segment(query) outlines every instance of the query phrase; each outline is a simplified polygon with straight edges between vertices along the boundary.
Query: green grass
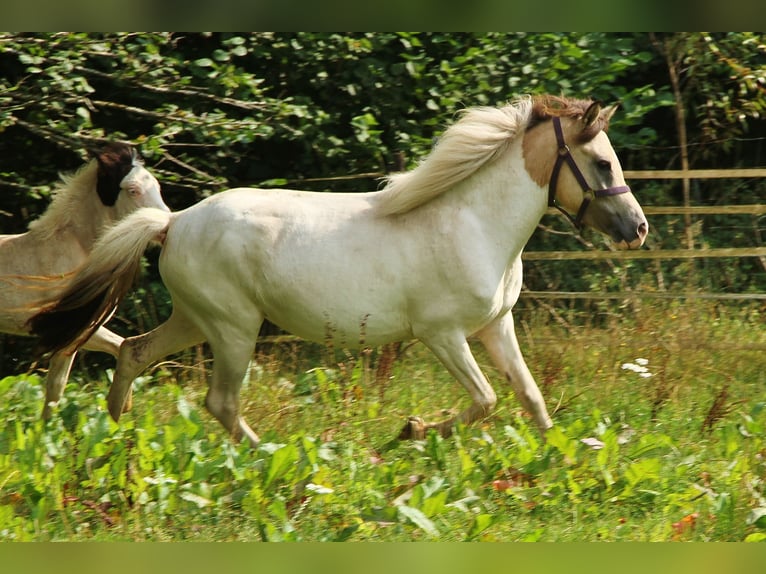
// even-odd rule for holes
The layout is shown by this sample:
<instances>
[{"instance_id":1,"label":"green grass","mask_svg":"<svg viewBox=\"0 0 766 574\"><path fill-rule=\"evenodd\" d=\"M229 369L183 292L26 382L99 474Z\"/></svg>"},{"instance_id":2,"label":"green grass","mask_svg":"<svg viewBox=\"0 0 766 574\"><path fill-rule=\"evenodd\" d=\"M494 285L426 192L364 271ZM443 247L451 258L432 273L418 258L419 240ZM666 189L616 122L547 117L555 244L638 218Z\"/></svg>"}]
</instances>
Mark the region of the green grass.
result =
<instances>
[{"instance_id":1,"label":"green grass","mask_svg":"<svg viewBox=\"0 0 766 574\"><path fill-rule=\"evenodd\" d=\"M195 361L191 354L155 368L138 382L133 411L114 424L105 412L107 380L72 381L53 421L38 421L44 392L37 373L0 379L0 540L321 540L654 541L737 541L766 539L766 362L762 307L671 305L606 310L588 321L574 311L559 313L555 322L547 311L529 305L517 315L517 329L527 361L544 394L556 425L543 442L513 396L477 349L478 359L494 383L500 399L496 412L480 424L460 428L450 440L431 435L424 441L402 443L382 454L376 451L396 435L409 414L435 419L467 405L467 397L421 344L412 344L395 364L391 380L375 382L376 355L332 357L318 346L291 342L263 346L242 392L244 416L265 441L257 451L231 443L203 406L208 362ZM622 367L645 358L649 378Z\"/></svg>"}]
</instances>

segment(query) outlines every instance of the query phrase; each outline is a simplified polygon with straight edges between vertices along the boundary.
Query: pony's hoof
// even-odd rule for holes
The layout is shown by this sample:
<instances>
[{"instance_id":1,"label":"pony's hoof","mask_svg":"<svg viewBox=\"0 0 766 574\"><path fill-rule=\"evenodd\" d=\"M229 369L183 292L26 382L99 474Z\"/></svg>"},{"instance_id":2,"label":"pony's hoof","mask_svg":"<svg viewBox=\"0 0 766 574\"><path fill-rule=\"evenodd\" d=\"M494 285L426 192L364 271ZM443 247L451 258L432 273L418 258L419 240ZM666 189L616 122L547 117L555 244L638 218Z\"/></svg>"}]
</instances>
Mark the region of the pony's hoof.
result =
<instances>
[{"instance_id":1,"label":"pony's hoof","mask_svg":"<svg viewBox=\"0 0 766 574\"><path fill-rule=\"evenodd\" d=\"M408 419L404 427L397 438L399 440L421 440L425 438L426 434L427 426L423 419L415 416L408 417Z\"/></svg>"}]
</instances>

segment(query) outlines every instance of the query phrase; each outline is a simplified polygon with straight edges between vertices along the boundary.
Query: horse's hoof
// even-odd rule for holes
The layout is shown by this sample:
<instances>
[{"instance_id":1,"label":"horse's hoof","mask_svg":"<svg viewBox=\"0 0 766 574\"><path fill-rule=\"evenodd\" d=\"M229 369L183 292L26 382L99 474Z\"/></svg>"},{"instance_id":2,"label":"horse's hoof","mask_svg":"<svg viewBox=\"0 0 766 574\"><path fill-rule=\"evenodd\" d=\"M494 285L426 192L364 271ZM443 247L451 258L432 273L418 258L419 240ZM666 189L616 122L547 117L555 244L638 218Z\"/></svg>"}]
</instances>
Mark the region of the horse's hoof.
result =
<instances>
[{"instance_id":1,"label":"horse's hoof","mask_svg":"<svg viewBox=\"0 0 766 574\"><path fill-rule=\"evenodd\" d=\"M408 419L404 427L397 438L399 440L421 440L425 438L427 426L423 419L415 416L408 417Z\"/></svg>"}]
</instances>

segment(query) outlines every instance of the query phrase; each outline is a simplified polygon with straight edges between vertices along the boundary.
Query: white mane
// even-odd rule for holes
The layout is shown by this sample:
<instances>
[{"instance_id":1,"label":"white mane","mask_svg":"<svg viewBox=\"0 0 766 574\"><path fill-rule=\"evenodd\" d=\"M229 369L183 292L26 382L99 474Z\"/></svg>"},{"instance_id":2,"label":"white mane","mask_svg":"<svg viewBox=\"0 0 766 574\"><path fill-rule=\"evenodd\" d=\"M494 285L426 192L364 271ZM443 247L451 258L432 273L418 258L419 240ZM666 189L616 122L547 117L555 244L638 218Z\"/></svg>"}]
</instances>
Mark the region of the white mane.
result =
<instances>
[{"instance_id":1,"label":"white mane","mask_svg":"<svg viewBox=\"0 0 766 574\"><path fill-rule=\"evenodd\" d=\"M71 174L61 174L60 179L53 193L53 199L45 212L36 220L31 222L28 227L30 231L47 237L52 235L55 231L82 217L84 202L92 197L96 197L95 189L98 164L95 159Z\"/></svg>"},{"instance_id":2,"label":"white mane","mask_svg":"<svg viewBox=\"0 0 766 574\"><path fill-rule=\"evenodd\" d=\"M413 170L389 176L385 187L379 192L380 196L376 209L382 216L404 213L440 195L502 154L514 137L525 130L533 108L532 97L523 97L504 107L477 107L463 110L458 121L446 130L431 153Z\"/></svg>"}]
</instances>

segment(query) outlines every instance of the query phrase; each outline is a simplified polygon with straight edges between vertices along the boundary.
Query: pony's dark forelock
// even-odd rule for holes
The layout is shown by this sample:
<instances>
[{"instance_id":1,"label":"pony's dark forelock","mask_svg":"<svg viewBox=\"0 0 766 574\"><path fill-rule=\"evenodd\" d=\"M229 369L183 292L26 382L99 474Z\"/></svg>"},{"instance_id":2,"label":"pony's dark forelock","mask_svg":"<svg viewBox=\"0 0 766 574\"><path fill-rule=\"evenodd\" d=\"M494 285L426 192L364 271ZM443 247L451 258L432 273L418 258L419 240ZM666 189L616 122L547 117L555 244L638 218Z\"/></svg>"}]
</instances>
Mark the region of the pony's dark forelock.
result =
<instances>
[{"instance_id":1,"label":"pony's dark forelock","mask_svg":"<svg viewBox=\"0 0 766 574\"><path fill-rule=\"evenodd\" d=\"M94 154L98 163L97 192L104 206L114 206L120 191L120 183L136 164L140 162L140 157L137 151L133 146L120 142L110 142Z\"/></svg>"}]
</instances>

